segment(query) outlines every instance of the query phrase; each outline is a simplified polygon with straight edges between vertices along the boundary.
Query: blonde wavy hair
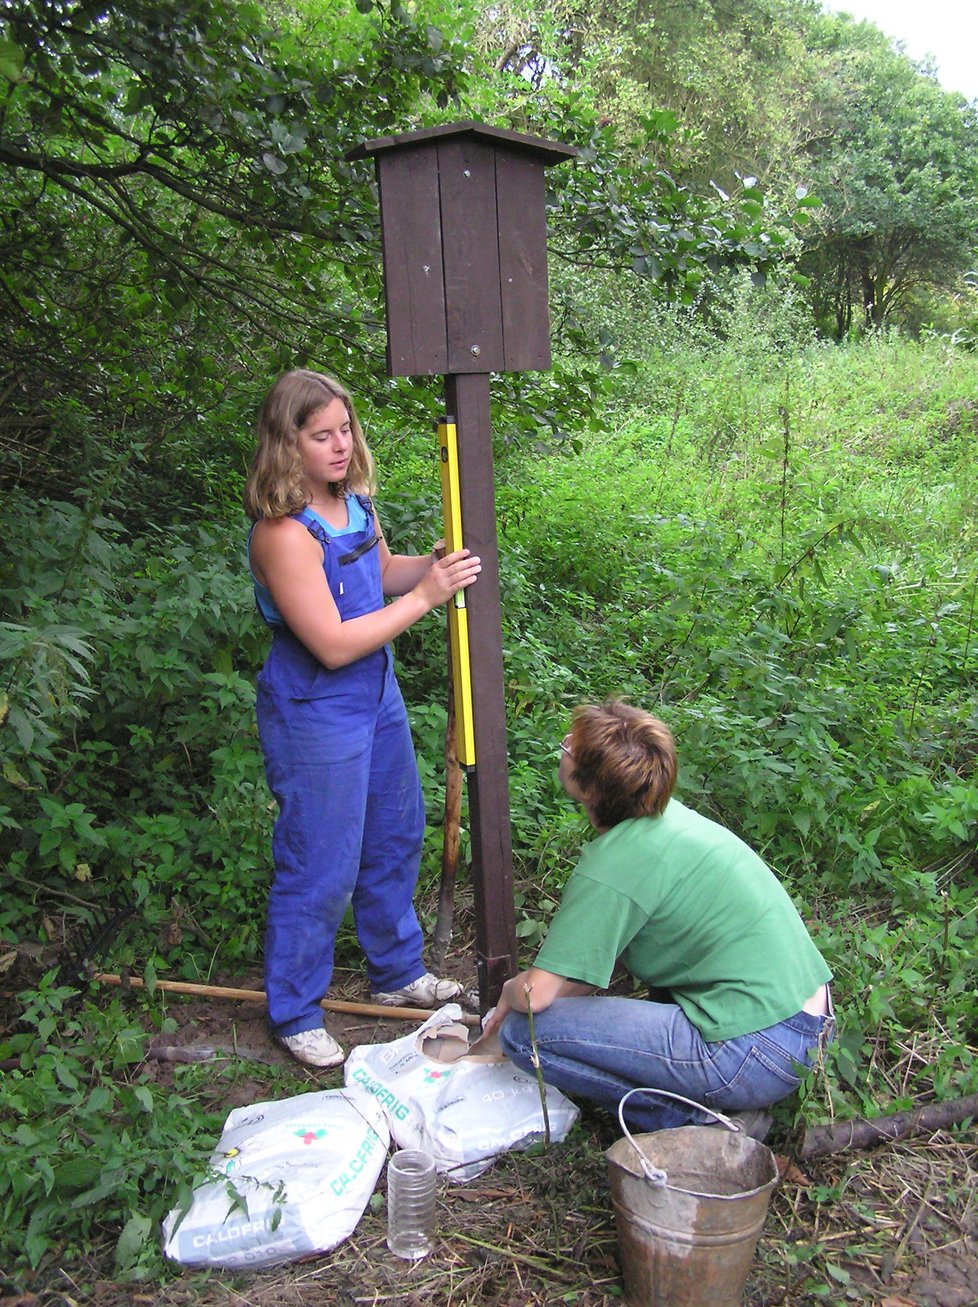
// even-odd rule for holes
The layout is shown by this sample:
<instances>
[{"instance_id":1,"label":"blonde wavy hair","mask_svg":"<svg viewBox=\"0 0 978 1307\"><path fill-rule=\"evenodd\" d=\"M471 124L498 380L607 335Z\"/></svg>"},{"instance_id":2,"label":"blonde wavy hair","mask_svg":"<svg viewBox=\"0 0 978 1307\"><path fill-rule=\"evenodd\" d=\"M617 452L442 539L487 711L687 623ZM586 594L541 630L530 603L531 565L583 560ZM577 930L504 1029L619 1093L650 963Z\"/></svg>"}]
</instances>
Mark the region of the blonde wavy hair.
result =
<instances>
[{"instance_id":1,"label":"blonde wavy hair","mask_svg":"<svg viewBox=\"0 0 978 1307\"><path fill-rule=\"evenodd\" d=\"M596 826L605 830L629 818L660 815L672 795L677 778L678 762L673 735L665 723L644 710L632 706L619 699L607 699L602 704L582 704L573 713L569 744L573 778L587 795L588 805Z\"/></svg>"},{"instance_id":2,"label":"blonde wavy hair","mask_svg":"<svg viewBox=\"0 0 978 1307\"><path fill-rule=\"evenodd\" d=\"M350 420L353 443L351 459L346 478L331 488L333 494L340 498L349 493L373 494L375 490L375 472L373 459L366 442L349 393L339 382L313 370L295 369L280 376L265 398L258 419L258 444L252 459L243 496L245 510L251 519L285 517L302 510L311 499L305 487L302 462L297 443L298 431L321 408L337 397L344 403Z\"/></svg>"}]
</instances>

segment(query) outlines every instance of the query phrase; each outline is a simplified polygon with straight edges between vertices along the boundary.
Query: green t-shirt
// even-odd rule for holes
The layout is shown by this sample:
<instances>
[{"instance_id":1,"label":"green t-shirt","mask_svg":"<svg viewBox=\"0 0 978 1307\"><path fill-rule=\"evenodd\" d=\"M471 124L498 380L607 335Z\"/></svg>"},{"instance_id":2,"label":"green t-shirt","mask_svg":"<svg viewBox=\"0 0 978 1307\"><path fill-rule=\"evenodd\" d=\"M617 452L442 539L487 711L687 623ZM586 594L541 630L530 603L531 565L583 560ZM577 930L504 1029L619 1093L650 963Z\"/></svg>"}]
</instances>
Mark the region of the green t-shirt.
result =
<instances>
[{"instance_id":1,"label":"green t-shirt","mask_svg":"<svg viewBox=\"0 0 978 1307\"><path fill-rule=\"evenodd\" d=\"M758 855L731 832L672 799L660 817L629 819L611 828L584 848L535 963L544 970L602 988L607 986L618 957L633 976L651 986L668 988L693 1025L711 1042L757 1031L794 1015L831 974L783 886Z\"/></svg>"}]
</instances>

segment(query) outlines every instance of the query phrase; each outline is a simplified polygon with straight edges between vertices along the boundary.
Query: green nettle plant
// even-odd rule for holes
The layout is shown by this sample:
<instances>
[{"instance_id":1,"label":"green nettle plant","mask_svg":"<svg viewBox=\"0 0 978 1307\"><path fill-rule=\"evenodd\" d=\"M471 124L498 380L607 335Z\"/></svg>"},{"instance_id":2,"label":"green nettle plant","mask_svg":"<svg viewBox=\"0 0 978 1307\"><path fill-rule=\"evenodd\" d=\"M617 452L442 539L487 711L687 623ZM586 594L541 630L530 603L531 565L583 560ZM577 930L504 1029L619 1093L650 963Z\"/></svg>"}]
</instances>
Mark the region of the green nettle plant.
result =
<instances>
[{"instance_id":1,"label":"green nettle plant","mask_svg":"<svg viewBox=\"0 0 978 1307\"><path fill-rule=\"evenodd\" d=\"M974 656L975 579L970 481L974 441L958 437L957 397L970 383L968 357L879 338L847 351L770 352L767 374L740 365L751 344L691 341L682 317L663 315L663 355L685 360L672 382L682 396L683 428L656 359L649 363L659 416L625 405L608 420L609 435L571 461L523 462L506 479L511 518L520 520L507 625L522 646L546 634L549 660L565 669L563 687L542 708L552 740L551 705L612 691L658 709L677 731L683 763L681 795L741 833L779 871L805 911L838 976L842 1037L828 1059L836 1109L878 1113L895 1098L884 1068L908 1028L934 1048L909 1090L919 1095L974 1081L968 1042L975 1018L974 914L967 891L976 833ZM751 421L718 442L712 434L723 395ZM901 430L902 394L913 410L913 440ZM946 998L927 983L936 973L954 980Z\"/></svg>"},{"instance_id":2,"label":"green nettle plant","mask_svg":"<svg viewBox=\"0 0 978 1307\"><path fill-rule=\"evenodd\" d=\"M16 1059L18 1066L0 1079L0 1112L4 1141L0 1149L0 1209L7 1248L17 1250L10 1269L23 1262L36 1268L50 1250L64 1257L82 1254L104 1240L106 1231L115 1231L115 1272L124 1279L140 1279L160 1272L159 1223L174 1204L188 1193L196 1176L206 1170L212 1137L222 1118L201 1111L192 1087L165 1089L139 1072L150 1034L118 1001L78 1007L75 991L61 987L49 973L34 991L23 995L22 1032L0 1038L0 1060Z\"/></svg>"},{"instance_id":3,"label":"green nettle plant","mask_svg":"<svg viewBox=\"0 0 978 1307\"><path fill-rule=\"evenodd\" d=\"M0 631L5 652L4 721L0 728L2 841L14 901L27 911L48 895L81 923L129 903L163 940L173 917L210 953L225 951L238 962L254 957L271 816L254 725L252 670L260 656L261 634L251 615L240 551L231 537L223 543L210 528L174 529L133 539L108 518L90 518L68 504L27 505L19 516L14 501L8 505L7 551L3 563L9 620Z\"/></svg>"}]
</instances>

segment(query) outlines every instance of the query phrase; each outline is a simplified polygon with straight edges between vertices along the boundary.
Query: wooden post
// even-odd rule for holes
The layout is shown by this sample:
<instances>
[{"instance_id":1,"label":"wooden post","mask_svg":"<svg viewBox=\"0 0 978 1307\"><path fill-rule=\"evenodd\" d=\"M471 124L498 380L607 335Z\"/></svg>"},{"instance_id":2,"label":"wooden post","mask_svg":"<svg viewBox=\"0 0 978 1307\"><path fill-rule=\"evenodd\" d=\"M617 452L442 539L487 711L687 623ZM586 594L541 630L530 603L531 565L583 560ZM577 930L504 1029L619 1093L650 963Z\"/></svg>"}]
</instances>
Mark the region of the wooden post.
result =
<instances>
[{"instance_id":1,"label":"wooden post","mask_svg":"<svg viewBox=\"0 0 978 1307\"><path fill-rule=\"evenodd\" d=\"M466 545L482 559L482 574L466 595L468 617L476 766L467 772L472 858L471 870L476 916L476 964L481 1006L486 1009L495 1002L502 985L517 969L508 778L498 550L495 515L488 375L455 375L446 378L446 408L455 416L458 432L462 521Z\"/></svg>"}]
</instances>

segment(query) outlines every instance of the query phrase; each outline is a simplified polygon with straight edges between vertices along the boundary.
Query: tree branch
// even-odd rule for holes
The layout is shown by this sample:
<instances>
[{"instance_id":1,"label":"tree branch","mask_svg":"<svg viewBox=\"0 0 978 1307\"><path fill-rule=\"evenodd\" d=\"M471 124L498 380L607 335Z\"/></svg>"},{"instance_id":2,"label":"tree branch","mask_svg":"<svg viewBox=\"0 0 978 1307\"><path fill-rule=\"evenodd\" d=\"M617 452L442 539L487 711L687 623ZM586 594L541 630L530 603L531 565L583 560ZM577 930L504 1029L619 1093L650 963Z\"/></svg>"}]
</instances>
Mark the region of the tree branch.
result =
<instances>
[{"instance_id":1,"label":"tree branch","mask_svg":"<svg viewBox=\"0 0 978 1307\"><path fill-rule=\"evenodd\" d=\"M869 1119L856 1119L829 1126L814 1127L806 1131L800 1154L803 1159L851 1149L865 1149L913 1135L933 1132L978 1116L978 1093L958 1099L930 1104L887 1116Z\"/></svg>"}]
</instances>

